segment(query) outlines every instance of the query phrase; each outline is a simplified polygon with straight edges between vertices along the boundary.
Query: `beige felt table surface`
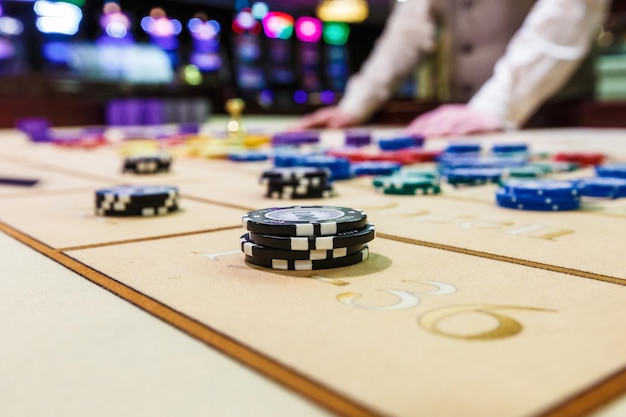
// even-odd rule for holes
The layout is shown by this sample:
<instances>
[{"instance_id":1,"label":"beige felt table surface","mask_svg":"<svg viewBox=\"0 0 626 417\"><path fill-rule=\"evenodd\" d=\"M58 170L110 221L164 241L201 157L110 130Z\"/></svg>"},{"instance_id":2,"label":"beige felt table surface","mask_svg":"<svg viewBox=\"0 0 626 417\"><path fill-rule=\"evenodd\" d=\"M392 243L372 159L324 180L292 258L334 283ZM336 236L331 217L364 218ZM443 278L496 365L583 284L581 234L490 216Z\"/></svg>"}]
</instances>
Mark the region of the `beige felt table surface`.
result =
<instances>
[{"instance_id":1,"label":"beige felt table surface","mask_svg":"<svg viewBox=\"0 0 626 417\"><path fill-rule=\"evenodd\" d=\"M23 387L39 376L37 390L62 412L64 390L48 388L64 376L49 376L59 366L47 362L59 354L66 369L111 369L101 380L106 386L117 378L114 362L134 373L127 384L141 385L141 378L150 378L145 393L161 379L182 378L193 394L222 379L227 383L219 397L227 409L228 388L239 384L253 402L256 395L270 398L253 411L234 404L229 411L247 415L322 415L326 411L344 415L451 416L545 416L620 415L626 407L619 394L626 392L626 322L625 283L626 203L620 201L586 201L580 211L547 213L501 209L492 202L495 185L456 189L445 185L441 195L412 197L378 195L365 178L334 183L339 196L305 203L354 207L366 211L379 236L370 245L370 259L351 267L311 272L279 272L247 265L240 251L241 217L246 211L293 202L266 199L257 177L270 163L242 163L177 156L172 172L147 177L120 173L121 155L116 146L91 150L69 149L30 143L13 130L0 133L0 174L42 178L33 188L0 186L0 229L10 236L1 240L6 253L16 253L3 282L10 289L3 310L19 312L20 321L9 326L14 342L4 346L1 365ZM169 216L142 219L101 217L93 214L93 190L124 183L178 185L182 210ZM534 152L601 151L613 160L626 160L626 130L565 129L515 132L474 138L487 148L493 143L529 143ZM177 391L157 396L164 408L184 405L191 416L201 405ZM155 338L164 339L164 351L155 351L141 361L119 348L121 341L140 350ZM279 129L286 121L269 118L249 119L250 125L268 131ZM116 332L114 337L95 342L82 334L98 325ZM41 329L33 325L40 316L63 317L58 329ZM187 378L165 354L176 349L191 369ZM339 146L344 135L342 131L323 131L323 147ZM214 360L222 365L213 377L202 376L203 363ZM28 416L21 392L8 405ZM35 290L56 303L35 301L23 295ZM62 335L27 349L28 340L48 339L51 333ZM395 129L374 129L375 139L394 134ZM224 120L217 119L204 127L206 133L219 128ZM441 150L448 142L434 139L425 146ZM147 414L151 406L132 405L135 415ZM114 353L108 358L99 358L98 351L109 345ZM557 177L594 175L589 169ZM28 355L43 355L40 362L28 364ZM14 357L25 372L21 376L9 358ZM159 367L144 373L149 361L159 362ZM29 279L13 282L19 272ZM235 366L223 354L244 364ZM51 277L41 283L44 269Z\"/></svg>"},{"instance_id":2,"label":"beige felt table surface","mask_svg":"<svg viewBox=\"0 0 626 417\"><path fill-rule=\"evenodd\" d=\"M42 415L74 417L93 416L225 416L260 415L269 416L281 414L316 417L327 416L326 412L225 356L97 286L26 246L0 233L0 251L3 255L0 276L0 326L3 336L0 353L0 415L22 417Z\"/></svg>"}]
</instances>

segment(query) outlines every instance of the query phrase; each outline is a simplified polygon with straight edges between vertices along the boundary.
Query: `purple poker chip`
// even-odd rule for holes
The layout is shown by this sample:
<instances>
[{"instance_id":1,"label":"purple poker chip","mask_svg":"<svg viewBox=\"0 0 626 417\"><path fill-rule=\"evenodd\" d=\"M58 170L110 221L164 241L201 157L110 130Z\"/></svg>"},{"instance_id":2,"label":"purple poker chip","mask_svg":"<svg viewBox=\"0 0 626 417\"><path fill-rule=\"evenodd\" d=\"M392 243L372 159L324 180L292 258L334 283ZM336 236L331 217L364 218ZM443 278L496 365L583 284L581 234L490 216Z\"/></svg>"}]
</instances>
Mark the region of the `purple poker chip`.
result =
<instances>
[{"instance_id":1,"label":"purple poker chip","mask_svg":"<svg viewBox=\"0 0 626 417\"><path fill-rule=\"evenodd\" d=\"M24 117L16 120L15 125L16 128L29 136L30 140L34 142L51 142L51 122L48 118L42 117Z\"/></svg>"}]
</instances>

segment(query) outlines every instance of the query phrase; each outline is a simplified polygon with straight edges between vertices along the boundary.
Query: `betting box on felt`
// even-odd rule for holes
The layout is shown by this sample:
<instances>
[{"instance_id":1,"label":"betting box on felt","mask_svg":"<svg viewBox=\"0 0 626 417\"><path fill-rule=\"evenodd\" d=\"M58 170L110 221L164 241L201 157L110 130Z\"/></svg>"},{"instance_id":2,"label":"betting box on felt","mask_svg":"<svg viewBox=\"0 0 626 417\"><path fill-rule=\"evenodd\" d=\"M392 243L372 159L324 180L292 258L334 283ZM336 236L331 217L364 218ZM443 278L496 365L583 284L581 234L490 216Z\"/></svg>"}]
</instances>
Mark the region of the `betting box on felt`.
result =
<instances>
[{"instance_id":1,"label":"betting box on felt","mask_svg":"<svg viewBox=\"0 0 626 417\"><path fill-rule=\"evenodd\" d=\"M626 202L621 195L562 195L555 184L549 202L525 188L506 188L506 178L453 175L458 159L443 170L438 162L386 164L383 176L367 171L333 179L321 173L324 193L289 195L267 193L268 181L301 186L300 179L272 180L273 157L237 160L184 151L185 140L158 145L173 155L167 170L124 164L124 140L86 149L31 142L19 131L4 131L0 140L0 171L4 177L38 179L24 184L0 184L2 247L11 275L3 277L3 304L8 336L1 366L8 380L0 384L4 393L13 393L1 408L22 411L31 377L40 403L64 411L63 389L97 390L120 396L106 381L128 373L140 395L159 392L160 377L180 376L178 383L167 385L168 395L151 395L156 403L181 400L168 397L195 382L165 365L182 359L164 353L152 374L140 348L147 343L166 347L188 339L202 342L194 351L198 355L215 350L239 363L249 372L246 399L273 395L262 384L278 384L279 400L268 408L276 415L296 410L316 415L427 416L580 416L598 412L626 392L626 302L625 285ZM353 254L368 249L368 254L349 266L311 270L284 270L247 262L246 257L270 257L281 248L259 249L241 220L247 213L284 206L330 206L356 209L355 229L374 224L376 237L350 246ZM603 154L602 164L626 161L626 130L530 130L465 138L482 152L504 144L526 144L524 151L537 165L563 163L553 156L570 152ZM576 170L561 169L539 173L508 168L508 180L563 181L573 184L599 176L594 164L580 164ZM303 145L294 151L325 155L344 146L345 131L321 131L319 143ZM440 155L454 140L430 139L419 145L423 154ZM87 385L68 382L83 367L102 380ZM248 119L248 128L279 129L282 121ZM374 128L370 146L399 132L390 128ZM204 362L185 358L186 371L197 377ZM396 176L412 169L431 173L405 181ZM105 310L91 308L84 299L96 304L123 301ZM120 185L142 191L142 196L120 192ZM76 353L79 346L92 346L98 354ZM332 249L310 255L341 258ZM510 202L512 196L530 204L530 210ZM604 179L588 190L605 193ZM498 205L497 193L505 194L509 206ZM142 212L145 205L170 208ZM218 118L205 128L223 128ZM213 369L214 376L239 372ZM300 253L281 252L299 262ZM33 317L51 320L39 326ZM127 323L137 313L137 327ZM161 196L145 197L150 189ZM317 172L310 166L301 172Z\"/></svg>"}]
</instances>

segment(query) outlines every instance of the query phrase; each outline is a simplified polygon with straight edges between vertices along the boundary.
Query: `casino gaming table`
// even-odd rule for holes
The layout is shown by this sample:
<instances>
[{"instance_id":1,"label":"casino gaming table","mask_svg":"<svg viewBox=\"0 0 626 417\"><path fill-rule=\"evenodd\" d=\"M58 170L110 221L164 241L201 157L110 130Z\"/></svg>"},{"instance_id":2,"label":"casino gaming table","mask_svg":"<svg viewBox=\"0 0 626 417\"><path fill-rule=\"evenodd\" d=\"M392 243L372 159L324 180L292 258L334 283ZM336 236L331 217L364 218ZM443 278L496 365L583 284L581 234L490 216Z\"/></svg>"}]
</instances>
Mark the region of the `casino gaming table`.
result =
<instances>
[{"instance_id":1,"label":"casino gaming table","mask_svg":"<svg viewBox=\"0 0 626 417\"><path fill-rule=\"evenodd\" d=\"M120 415L477 416L620 416L626 414L626 255L626 199L598 199L584 202L580 210L545 212L506 209L494 204L495 183L466 188L443 184L440 195L386 195L375 192L370 176L334 182L336 196L307 200L306 204L351 207L365 212L376 229L376 238L369 243L369 259L348 267L310 271L273 270L246 263L240 247L243 214L263 208L294 205L292 200L266 199L258 178L270 161L240 162L175 154L170 172L141 176L121 171L120 143L87 149L32 142L15 129L0 132L0 170L2 176L40 179L35 186L0 185L0 245L2 260L0 305L3 340L0 349L0 412L5 416L48 415ZM470 139L487 147L495 143L528 143L533 152L551 155L560 151L603 152L609 160L626 161L626 130L546 129L484 135ZM181 210L162 217L106 217L94 213L94 190L122 184L178 186ZM272 133L285 128L288 119L251 117L244 120L248 127ZM321 131L321 147L339 146L345 132ZM593 167L551 175L562 179L593 175ZM223 130L227 120L215 117L202 129ZM372 127L374 137L394 134L394 127ZM448 141L426 140L426 148L442 149Z\"/></svg>"}]
</instances>

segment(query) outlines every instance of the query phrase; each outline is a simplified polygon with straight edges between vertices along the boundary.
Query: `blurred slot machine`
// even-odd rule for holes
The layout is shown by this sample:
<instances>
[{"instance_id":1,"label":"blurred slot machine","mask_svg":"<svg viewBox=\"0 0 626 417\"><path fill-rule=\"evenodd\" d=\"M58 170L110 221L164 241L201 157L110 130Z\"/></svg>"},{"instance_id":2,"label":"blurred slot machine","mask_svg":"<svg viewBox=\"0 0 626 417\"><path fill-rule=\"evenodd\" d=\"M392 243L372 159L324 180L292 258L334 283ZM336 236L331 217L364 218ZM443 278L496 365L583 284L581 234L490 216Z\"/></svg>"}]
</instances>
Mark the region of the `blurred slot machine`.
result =
<instances>
[{"instance_id":1,"label":"blurred slot machine","mask_svg":"<svg viewBox=\"0 0 626 417\"><path fill-rule=\"evenodd\" d=\"M329 84L323 74L322 67L324 62L321 42L323 35L324 25L320 19L304 16L297 19L295 25L296 36L298 39L298 74L299 88L294 94L294 101L299 104L320 104L329 105L335 103L336 97L335 92L328 88Z\"/></svg>"},{"instance_id":2,"label":"blurred slot machine","mask_svg":"<svg viewBox=\"0 0 626 417\"><path fill-rule=\"evenodd\" d=\"M179 44L177 36L182 32L182 23L176 19L168 18L165 12L162 8L156 7L151 9L149 16L145 16L141 21L141 27L149 36L151 44L159 48L165 52L169 59L173 69L177 68L180 62L180 58L178 52Z\"/></svg>"},{"instance_id":3,"label":"blurred slot machine","mask_svg":"<svg viewBox=\"0 0 626 417\"><path fill-rule=\"evenodd\" d=\"M24 31L23 23L19 19L6 15L1 4L0 7L0 74L5 75L17 74L27 70L27 65L25 47L23 35Z\"/></svg>"},{"instance_id":4,"label":"blurred slot machine","mask_svg":"<svg viewBox=\"0 0 626 417\"><path fill-rule=\"evenodd\" d=\"M255 19L248 7L238 12L235 16L232 23L233 37L233 69L239 96L245 99L257 101L264 95L260 94L268 87L268 82L264 68L262 49L262 40L260 36L262 28L260 22Z\"/></svg>"},{"instance_id":5,"label":"blurred slot machine","mask_svg":"<svg viewBox=\"0 0 626 417\"><path fill-rule=\"evenodd\" d=\"M319 92L323 88L320 69L321 63L321 58L319 45L322 35L322 22L318 19L311 17L299 17L296 22L296 35L299 41L298 46L298 56L300 85L303 90L307 92Z\"/></svg>"},{"instance_id":6,"label":"blurred slot machine","mask_svg":"<svg viewBox=\"0 0 626 417\"><path fill-rule=\"evenodd\" d=\"M192 49L189 59L190 64L194 65L201 73L216 73L221 70L223 63L220 48L220 43L219 34L221 30L220 24L215 20L210 20L206 14L202 13L197 13L194 17L189 20L187 25L192 41Z\"/></svg>"},{"instance_id":7,"label":"blurred slot machine","mask_svg":"<svg viewBox=\"0 0 626 417\"><path fill-rule=\"evenodd\" d=\"M339 22L325 22L323 26L323 38L325 45L324 57L325 65L325 75L329 88L336 92L343 92L350 74L349 59L349 54L347 44L350 32L350 28L347 24Z\"/></svg>"},{"instance_id":8,"label":"blurred slot machine","mask_svg":"<svg viewBox=\"0 0 626 417\"><path fill-rule=\"evenodd\" d=\"M114 80L123 80L125 72L127 49L136 43L131 30L131 21L127 14L123 13L118 3L112 1L105 3L99 21L101 32L95 41L95 47L83 46L77 49L75 53L79 58L81 72L97 79Z\"/></svg>"},{"instance_id":9,"label":"blurred slot machine","mask_svg":"<svg viewBox=\"0 0 626 417\"><path fill-rule=\"evenodd\" d=\"M114 1L106 1L103 6L102 13L99 18L100 31L93 42L84 40L75 39L67 43L66 47L61 48L58 41L50 42L55 48L49 48L47 52L56 51L56 54L48 55L54 57L55 62L64 64L74 73L85 79L109 82L122 82L130 84L150 84L169 83L174 80L174 71L172 67L170 57L162 48L150 43L137 43L133 35L132 21L128 15L123 12L119 4Z\"/></svg>"},{"instance_id":10,"label":"blurred slot machine","mask_svg":"<svg viewBox=\"0 0 626 417\"><path fill-rule=\"evenodd\" d=\"M36 16L35 24L38 31L43 36L42 45L43 70L56 72L69 70L72 57L72 47L73 49L72 37L78 33L83 16L81 7L84 1L77 1L71 2L37 0L33 4L33 10Z\"/></svg>"},{"instance_id":11,"label":"blurred slot machine","mask_svg":"<svg viewBox=\"0 0 626 417\"><path fill-rule=\"evenodd\" d=\"M282 12L272 11L263 15L262 20L264 32L267 38L267 72L269 80L269 86L268 95L271 94L272 106L276 108L288 108L293 105L293 94L297 86L294 68L293 44L292 44L294 28L294 19L291 15Z\"/></svg>"}]
</instances>

